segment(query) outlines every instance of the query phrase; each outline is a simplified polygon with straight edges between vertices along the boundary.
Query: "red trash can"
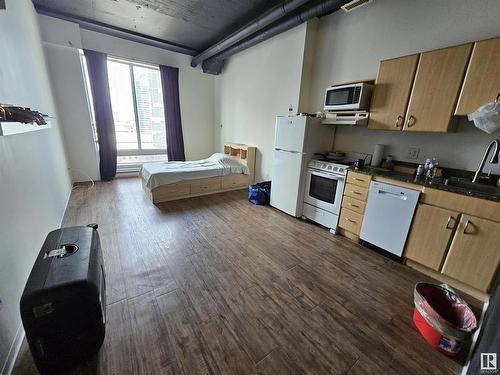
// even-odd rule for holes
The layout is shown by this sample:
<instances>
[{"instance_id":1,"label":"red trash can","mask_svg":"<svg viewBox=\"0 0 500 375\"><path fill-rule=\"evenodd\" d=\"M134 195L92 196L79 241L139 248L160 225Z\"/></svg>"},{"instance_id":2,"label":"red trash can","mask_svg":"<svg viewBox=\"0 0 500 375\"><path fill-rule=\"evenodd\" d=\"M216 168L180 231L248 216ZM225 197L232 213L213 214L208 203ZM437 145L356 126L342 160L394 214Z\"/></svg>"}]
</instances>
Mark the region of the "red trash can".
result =
<instances>
[{"instance_id":1,"label":"red trash can","mask_svg":"<svg viewBox=\"0 0 500 375\"><path fill-rule=\"evenodd\" d=\"M413 317L414 324L427 342L432 346L438 350L449 356L455 356L461 349L477 326L477 319L467 303L445 284L438 285L427 283L416 283L414 290L414 297L415 307Z\"/></svg>"}]
</instances>

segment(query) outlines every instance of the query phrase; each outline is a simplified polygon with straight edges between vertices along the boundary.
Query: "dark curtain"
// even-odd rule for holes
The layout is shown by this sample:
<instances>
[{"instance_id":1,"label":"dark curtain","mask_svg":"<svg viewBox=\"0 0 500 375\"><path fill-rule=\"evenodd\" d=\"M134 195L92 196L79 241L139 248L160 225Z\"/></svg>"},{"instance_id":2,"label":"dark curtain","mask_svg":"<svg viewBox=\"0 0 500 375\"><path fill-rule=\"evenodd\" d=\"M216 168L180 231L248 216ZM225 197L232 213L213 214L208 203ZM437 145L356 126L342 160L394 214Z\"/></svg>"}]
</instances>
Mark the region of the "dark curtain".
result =
<instances>
[{"instance_id":1,"label":"dark curtain","mask_svg":"<svg viewBox=\"0 0 500 375\"><path fill-rule=\"evenodd\" d=\"M160 71L163 95L163 99L165 115L166 132L167 154L169 161L185 161L184 145L183 138L181 118L180 108L179 89L178 74L179 76L178 68L162 65L160 65Z\"/></svg>"},{"instance_id":2,"label":"dark curtain","mask_svg":"<svg viewBox=\"0 0 500 375\"><path fill-rule=\"evenodd\" d=\"M109 87L107 67L107 58L106 54L89 50L84 50L86 59L92 94L97 134L98 138L100 162L100 170L101 180L108 181L113 179L116 175L117 161L117 154L116 139Z\"/></svg>"}]
</instances>

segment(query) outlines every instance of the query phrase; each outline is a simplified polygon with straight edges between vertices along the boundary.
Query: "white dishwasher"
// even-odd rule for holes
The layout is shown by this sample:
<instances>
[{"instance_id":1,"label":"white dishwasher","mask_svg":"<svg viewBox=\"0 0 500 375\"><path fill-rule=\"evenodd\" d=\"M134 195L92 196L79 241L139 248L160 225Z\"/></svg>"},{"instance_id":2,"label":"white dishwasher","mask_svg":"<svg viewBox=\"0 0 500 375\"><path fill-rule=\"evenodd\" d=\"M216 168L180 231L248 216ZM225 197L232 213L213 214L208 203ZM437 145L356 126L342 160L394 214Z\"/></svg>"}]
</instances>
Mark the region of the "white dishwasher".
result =
<instances>
[{"instance_id":1,"label":"white dishwasher","mask_svg":"<svg viewBox=\"0 0 500 375\"><path fill-rule=\"evenodd\" d=\"M360 238L369 243L400 257L403 252L406 240L420 194L420 191L410 189L383 183L372 181L370 185L369 193L362 226L360 234Z\"/></svg>"}]
</instances>

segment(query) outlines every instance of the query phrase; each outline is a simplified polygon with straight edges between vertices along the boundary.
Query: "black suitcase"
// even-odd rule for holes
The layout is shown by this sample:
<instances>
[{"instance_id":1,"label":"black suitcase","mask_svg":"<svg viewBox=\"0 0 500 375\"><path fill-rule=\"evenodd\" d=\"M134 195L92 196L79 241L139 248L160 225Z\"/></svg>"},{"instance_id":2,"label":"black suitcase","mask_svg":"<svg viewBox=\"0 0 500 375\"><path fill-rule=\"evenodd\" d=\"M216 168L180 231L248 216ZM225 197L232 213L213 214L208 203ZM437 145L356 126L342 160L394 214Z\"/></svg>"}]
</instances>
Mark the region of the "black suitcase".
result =
<instances>
[{"instance_id":1,"label":"black suitcase","mask_svg":"<svg viewBox=\"0 0 500 375\"><path fill-rule=\"evenodd\" d=\"M42 374L59 373L69 368L98 351L104 339L106 315L105 286L105 276L100 241L96 224L90 224L86 226L62 228L49 233L37 258L29 277L20 302L21 317L30 349L37 367Z\"/></svg>"}]
</instances>

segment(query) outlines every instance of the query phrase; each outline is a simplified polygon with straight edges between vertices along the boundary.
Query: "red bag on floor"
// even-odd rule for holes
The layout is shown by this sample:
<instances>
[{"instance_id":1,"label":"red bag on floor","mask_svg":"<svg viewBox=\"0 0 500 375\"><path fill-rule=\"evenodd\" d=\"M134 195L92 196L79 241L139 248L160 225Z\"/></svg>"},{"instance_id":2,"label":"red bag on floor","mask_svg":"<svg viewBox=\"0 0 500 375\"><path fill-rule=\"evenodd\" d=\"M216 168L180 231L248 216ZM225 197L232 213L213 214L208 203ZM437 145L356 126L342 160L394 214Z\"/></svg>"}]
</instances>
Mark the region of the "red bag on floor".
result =
<instances>
[{"instance_id":1,"label":"red bag on floor","mask_svg":"<svg viewBox=\"0 0 500 375\"><path fill-rule=\"evenodd\" d=\"M477 327L477 320L474 314L465 301L461 298L450 288L446 284L438 285L426 283L416 283L414 291L414 297L415 307L413 320L418 330L429 344L445 354L449 356L454 356L460 351L463 345L469 338L471 334Z\"/></svg>"}]
</instances>

